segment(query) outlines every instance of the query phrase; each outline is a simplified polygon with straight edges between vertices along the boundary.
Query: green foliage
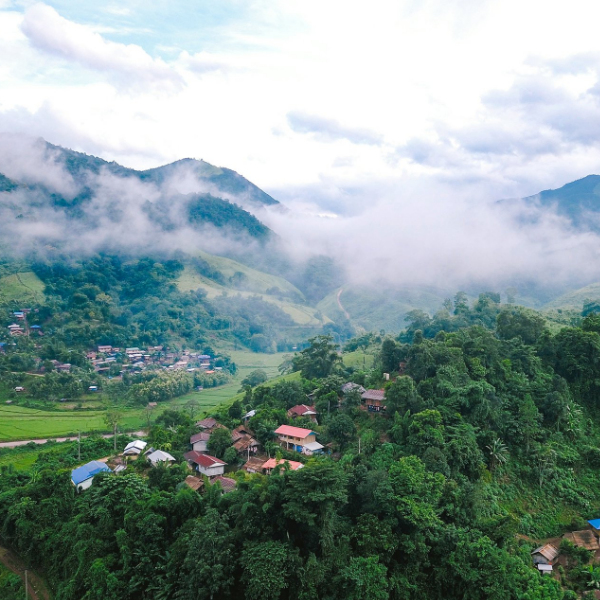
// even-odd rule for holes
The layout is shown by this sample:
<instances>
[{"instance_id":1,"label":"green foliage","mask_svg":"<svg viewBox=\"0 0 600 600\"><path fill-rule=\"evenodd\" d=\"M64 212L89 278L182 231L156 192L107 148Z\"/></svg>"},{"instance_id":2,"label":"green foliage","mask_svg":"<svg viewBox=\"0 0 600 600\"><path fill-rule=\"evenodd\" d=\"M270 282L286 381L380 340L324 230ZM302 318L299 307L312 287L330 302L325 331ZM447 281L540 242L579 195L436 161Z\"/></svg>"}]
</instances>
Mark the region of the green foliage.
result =
<instances>
[{"instance_id":1,"label":"green foliage","mask_svg":"<svg viewBox=\"0 0 600 600\"><path fill-rule=\"evenodd\" d=\"M341 363L341 358L331 336L320 335L309 340L310 346L303 350L294 357L293 364L294 370L299 370L304 378L309 379L326 377L332 373L336 366Z\"/></svg>"}]
</instances>

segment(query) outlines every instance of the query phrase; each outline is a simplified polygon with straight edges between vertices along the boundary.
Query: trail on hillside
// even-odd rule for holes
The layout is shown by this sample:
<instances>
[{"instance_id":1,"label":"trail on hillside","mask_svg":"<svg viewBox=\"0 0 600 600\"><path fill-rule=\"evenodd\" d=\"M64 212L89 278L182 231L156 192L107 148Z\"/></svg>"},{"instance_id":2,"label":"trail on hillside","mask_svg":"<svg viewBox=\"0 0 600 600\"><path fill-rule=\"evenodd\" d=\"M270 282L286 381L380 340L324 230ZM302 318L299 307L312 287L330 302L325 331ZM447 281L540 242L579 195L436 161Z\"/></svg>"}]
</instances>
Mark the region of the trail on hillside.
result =
<instances>
[{"instance_id":1,"label":"trail on hillside","mask_svg":"<svg viewBox=\"0 0 600 600\"><path fill-rule=\"evenodd\" d=\"M337 303L340 309L344 314L347 319L351 322L351 318L350 315L342 304L341 301L341 295L344 290L344 288L340 288L340 289L337 294Z\"/></svg>"},{"instance_id":2,"label":"trail on hillside","mask_svg":"<svg viewBox=\"0 0 600 600\"><path fill-rule=\"evenodd\" d=\"M51 600L51 596L43 580L35 573L27 568L28 582L27 591L29 600ZM19 576L24 584L25 578L25 565L19 557L9 550L0 545L0 562L7 568L14 573Z\"/></svg>"}]
</instances>

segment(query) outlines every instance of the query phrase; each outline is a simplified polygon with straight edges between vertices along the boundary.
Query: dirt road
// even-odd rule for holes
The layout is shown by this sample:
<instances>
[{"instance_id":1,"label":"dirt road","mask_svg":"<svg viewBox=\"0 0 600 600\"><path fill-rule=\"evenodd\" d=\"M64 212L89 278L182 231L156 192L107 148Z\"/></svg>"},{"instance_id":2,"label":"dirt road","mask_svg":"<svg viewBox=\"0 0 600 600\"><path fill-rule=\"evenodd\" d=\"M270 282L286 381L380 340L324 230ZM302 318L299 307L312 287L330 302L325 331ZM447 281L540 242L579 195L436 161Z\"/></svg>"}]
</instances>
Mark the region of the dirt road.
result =
<instances>
[{"instance_id":1,"label":"dirt road","mask_svg":"<svg viewBox=\"0 0 600 600\"><path fill-rule=\"evenodd\" d=\"M28 569L28 598L31 600L51 600L51 596L43 580L36 574ZM0 546L0 562L6 567L21 578L24 584L25 580L25 565L18 556L9 550Z\"/></svg>"},{"instance_id":2,"label":"dirt road","mask_svg":"<svg viewBox=\"0 0 600 600\"><path fill-rule=\"evenodd\" d=\"M47 443L51 439L58 442L73 441L77 441L77 436L70 437L65 437L41 439L35 439L14 441L4 442L0 442L0 448L12 448L26 445L30 443L41 444ZM143 431L137 431L135 432L122 432L135 436L140 437L146 435L147 432ZM105 434L101 436L106 439L112 438L114 434ZM84 435L81 439L88 437Z\"/></svg>"}]
</instances>

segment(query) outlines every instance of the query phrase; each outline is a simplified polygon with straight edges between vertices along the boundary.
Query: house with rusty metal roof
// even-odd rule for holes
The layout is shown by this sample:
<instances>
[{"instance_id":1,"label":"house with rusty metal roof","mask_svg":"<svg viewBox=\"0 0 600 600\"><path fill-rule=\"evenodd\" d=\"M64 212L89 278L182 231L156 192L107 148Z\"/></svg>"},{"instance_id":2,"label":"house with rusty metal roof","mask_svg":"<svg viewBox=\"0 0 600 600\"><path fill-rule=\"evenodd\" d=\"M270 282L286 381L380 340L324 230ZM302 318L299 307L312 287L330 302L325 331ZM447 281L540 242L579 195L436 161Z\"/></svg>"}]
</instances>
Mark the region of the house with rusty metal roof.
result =
<instances>
[{"instance_id":1,"label":"house with rusty metal roof","mask_svg":"<svg viewBox=\"0 0 600 600\"><path fill-rule=\"evenodd\" d=\"M571 542L576 546L581 547L594 552L600 549L600 545L597 537L593 530L589 529L587 530L577 531L564 534L562 537Z\"/></svg>"},{"instance_id":2,"label":"house with rusty metal roof","mask_svg":"<svg viewBox=\"0 0 600 600\"><path fill-rule=\"evenodd\" d=\"M190 437L190 443L194 451L201 452L207 452L208 450L207 445L211 435L209 432L203 431Z\"/></svg>"},{"instance_id":3,"label":"house with rusty metal roof","mask_svg":"<svg viewBox=\"0 0 600 600\"><path fill-rule=\"evenodd\" d=\"M211 483L215 484L218 481L221 486L222 490L224 494L231 492L235 489L237 484L236 480L228 477L222 476L218 476L212 479Z\"/></svg>"},{"instance_id":4,"label":"house with rusty metal roof","mask_svg":"<svg viewBox=\"0 0 600 600\"><path fill-rule=\"evenodd\" d=\"M250 474L262 472L262 468L266 461L257 457L250 457L246 463L242 467L243 470Z\"/></svg>"},{"instance_id":5,"label":"house with rusty metal roof","mask_svg":"<svg viewBox=\"0 0 600 600\"><path fill-rule=\"evenodd\" d=\"M204 482L198 477L192 475L188 475L184 482L189 488L195 491L198 491L203 488Z\"/></svg>"},{"instance_id":6,"label":"house with rusty metal roof","mask_svg":"<svg viewBox=\"0 0 600 600\"><path fill-rule=\"evenodd\" d=\"M543 564L552 564L558 556L559 550L554 546L550 544L546 544L535 549L531 554L534 565Z\"/></svg>"},{"instance_id":7,"label":"house with rusty metal roof","mask_svg":"<svg viewBox=\"0 0 600 600\"><path fill-rule=\"evenodd\" d=\"M363 403L366 407L369 412L380 412L385 410L385 390L381 389L376 390L374 389L370 389L361 394L361 399Z\"/></svg>"}]
</instances>

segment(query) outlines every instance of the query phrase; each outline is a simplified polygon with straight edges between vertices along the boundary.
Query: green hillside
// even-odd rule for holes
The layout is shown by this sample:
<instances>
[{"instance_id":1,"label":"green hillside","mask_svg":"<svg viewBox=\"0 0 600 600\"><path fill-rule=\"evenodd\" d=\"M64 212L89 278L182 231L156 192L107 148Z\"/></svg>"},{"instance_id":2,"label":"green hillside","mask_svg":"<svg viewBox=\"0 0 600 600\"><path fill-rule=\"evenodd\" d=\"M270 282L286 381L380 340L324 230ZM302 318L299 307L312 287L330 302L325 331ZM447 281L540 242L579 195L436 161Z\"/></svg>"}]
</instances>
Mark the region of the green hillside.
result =
<instances>
[{"instance_id":1,"label":"green hillside","mask_svg":"<svg viewBox=\"0 0 600 600\"><path fill-rule=\"evenodd\" d=\"M571 309L581 311L586 300L593 300L600 301L600 281L567 293L566 293L553 300L545 305L543 309Z\"/></svg>"},{"instance_id":2,"label":"green hillside","mask_svg":"<svg viewBox=\"0 0 600 600\"><path fill-rule=\"evenodd\" d=\"M31 271L10 275L0 278L0 302L9 302L14 301L26 304L31 303L41 303L44 299L44 283Z\"/></svg>"},{"instance_id":3,"label":"green hillside","mask_svg":"<svg viewBox=\"0 0 600 600\"><path fill-rule=\"evenodd\" d=\"M243 273L246 277L244 289L240 289L229 285L223 285L198 273L190 266L186 266L176 282L178 289L183 292L201 290L205 292L209 300L224 295L239 295L243 297L259 296L263 300L278 307L291 317L296 325L309 326L319 326L330 321L326 316L322 322L315 308L292 301L292 298L302 299L302 293L290 283L281 278L258 271L229 259L202 253L202 257L220 272L227 280L237 273Z\"/></svg>"},{"instance_id":4,"label":"green hillside","mask_svg":"<svg viewBox=\"0 0 600 600\"><path fill-rule=\"evenodd\" d=\"M423 288L409 288L395 289L372 286L358 286L348 285L343 287L338 301L339 289L323 299L316 307L325 315L335 321L345 316L344 311L348 314L353 325L368 331L383 329L387 331L399 331L406 326L405 319L408 312L418 309L429 313L433 313L441 308L445 297L442 291L434 291Z\"/></svg>"}]
</instances>

